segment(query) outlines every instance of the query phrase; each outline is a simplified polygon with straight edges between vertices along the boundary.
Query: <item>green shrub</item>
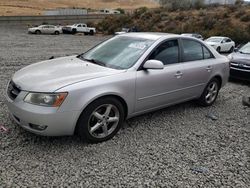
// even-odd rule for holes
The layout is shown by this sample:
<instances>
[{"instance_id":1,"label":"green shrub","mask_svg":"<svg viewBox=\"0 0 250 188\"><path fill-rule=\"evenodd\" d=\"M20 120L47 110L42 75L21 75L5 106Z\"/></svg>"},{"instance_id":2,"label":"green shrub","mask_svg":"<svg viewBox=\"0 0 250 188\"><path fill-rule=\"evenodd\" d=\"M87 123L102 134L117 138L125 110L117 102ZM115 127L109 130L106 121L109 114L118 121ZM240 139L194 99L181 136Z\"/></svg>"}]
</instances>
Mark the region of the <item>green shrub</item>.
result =
<instances>
[{"instance_id":1,"label":"green shrub","mask_svg":"<svg viewBox=\"0 0 250 188\"><path fill-rule=\"evenodd\" d=\"M236 18L239 18L245 15L246 13L247 12L243 9L241 9L238 11L237 12L235 15Z\"/></svg>"},{"instance_id":2,"label":"green shrub","mask_svg":"<svg viewBox=\"0 0 250 188\"><path fill-rule=\"evenodd\" d=\"M250 20L250 15L248 14L241 16L240 19L242 22L249 22Z\"/></svg>"}]
</instances>

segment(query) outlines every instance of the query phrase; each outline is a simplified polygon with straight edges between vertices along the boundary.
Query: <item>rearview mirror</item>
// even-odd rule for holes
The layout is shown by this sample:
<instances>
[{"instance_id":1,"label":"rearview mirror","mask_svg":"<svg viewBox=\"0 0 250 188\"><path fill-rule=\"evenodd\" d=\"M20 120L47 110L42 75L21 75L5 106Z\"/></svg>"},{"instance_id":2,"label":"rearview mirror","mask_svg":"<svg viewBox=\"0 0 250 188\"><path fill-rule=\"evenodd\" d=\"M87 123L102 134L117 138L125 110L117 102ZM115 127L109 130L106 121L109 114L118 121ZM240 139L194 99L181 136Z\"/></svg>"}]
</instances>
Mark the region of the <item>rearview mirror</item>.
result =
<instances>
[{"instance_id":1,"label":"rearview mirror","mask_svg":"<svg viewBox=\"0 0 250 188\"><path fill-rule=\"evenodd\" d=\"M148 60L148 62L147 60L143 66L144 69L163 69L164 67L163 63L161 61L157 60Z\"/></svg>"}]
</instances>

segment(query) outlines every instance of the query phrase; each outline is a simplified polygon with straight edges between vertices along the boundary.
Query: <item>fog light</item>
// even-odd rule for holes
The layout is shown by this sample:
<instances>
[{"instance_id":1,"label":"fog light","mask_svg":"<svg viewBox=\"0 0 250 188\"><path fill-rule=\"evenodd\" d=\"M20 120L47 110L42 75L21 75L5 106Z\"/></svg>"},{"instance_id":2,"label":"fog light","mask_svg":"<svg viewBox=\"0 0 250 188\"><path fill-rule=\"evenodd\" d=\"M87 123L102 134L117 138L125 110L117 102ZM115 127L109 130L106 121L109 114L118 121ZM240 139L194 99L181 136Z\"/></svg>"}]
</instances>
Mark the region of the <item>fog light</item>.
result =
<instances>
[{"instance_id":1,"label":"fog light","mask_svg":"<svg viewBox=\"0 0 250 188\"><path fill-rule=\"evenodd\" d=\"M29 126L33 129L35 129L41 131L45 130L48 126L44 125L39 125L31 124L30 122Z\"/></svg>"}]
</instances>

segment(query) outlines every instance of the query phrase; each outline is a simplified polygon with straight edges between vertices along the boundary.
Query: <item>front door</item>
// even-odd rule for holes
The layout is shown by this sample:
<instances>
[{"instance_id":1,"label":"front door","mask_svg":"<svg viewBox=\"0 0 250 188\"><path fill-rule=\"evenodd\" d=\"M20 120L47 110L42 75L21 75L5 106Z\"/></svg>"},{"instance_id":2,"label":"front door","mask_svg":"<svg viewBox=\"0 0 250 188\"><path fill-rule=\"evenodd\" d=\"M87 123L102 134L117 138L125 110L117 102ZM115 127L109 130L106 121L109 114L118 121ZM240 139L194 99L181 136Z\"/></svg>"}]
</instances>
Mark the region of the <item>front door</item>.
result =
<instances>
[{"instance_id":1,"label":"front door","mask_svg":"<svg viewBox=\"0 0 250 188\"><path fill-rule=\"evenodd\" d=\"M141 70L137 71L136 88L136 113L148 110L171 103L175 103L179 97L179 90L181 89L179 83L182 79L181 66L179 62L180 56L179 43L177 39L173 40L166 41L161 44L155 49L147 60L153 59L157 60L162 61L165 66L164 69L158 70Z\"/></svg>"}]
</instances>

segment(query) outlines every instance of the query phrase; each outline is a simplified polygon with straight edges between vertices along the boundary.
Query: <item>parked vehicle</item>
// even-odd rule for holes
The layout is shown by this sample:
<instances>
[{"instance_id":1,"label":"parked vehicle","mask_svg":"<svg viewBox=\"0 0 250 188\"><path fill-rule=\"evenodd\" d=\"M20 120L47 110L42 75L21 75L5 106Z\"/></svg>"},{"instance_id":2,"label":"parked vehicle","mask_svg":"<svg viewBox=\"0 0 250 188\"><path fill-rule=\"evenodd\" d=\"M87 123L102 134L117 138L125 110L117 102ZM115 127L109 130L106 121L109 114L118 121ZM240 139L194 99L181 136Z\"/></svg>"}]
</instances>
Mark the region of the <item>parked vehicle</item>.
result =
<instances>
[{"instance_id":1,"label":"parked vehicle","mask_svg":"<svg viewBox=\"0 0 250 188\"><path fill-rule=\"evenodd\" d=\"M15 73L7 87L6 103L14 120L24 128L34 133L41 135L54 136L79 134L84 139L90 142L100 142L112 138L119 130L124 120L135 116L189 100L197 99L202 106L211 106L215 101L219 91L227 82L229 75L229 62L228 58L217 53L214 49L197 39L173 34L155 33L129 33L116 36L102 43L83 54L76 56L65 57L49 60L28 66Z\"/></svg>"},{"instance_id":2,"label":"parked vehicle","mask_svg":"<svg viewBox=\"0 0 250 188\"><path fill-rule=\"evenodd\" d=\"M205 40L204 39L202 36L202 35L195 33L184 33L180 35L184 36L193 37L201 40Z\"/></svg>"},{"instance_id":3,"label":"parked vehicle","mask_svg":"<svg viewBox=\"0 0 250 188\"><path fill-rule=\"evenodd\" d=\"M122 30L118 32L115 32L115 35L119 35L127 33L131 31L130 28L122 28Z\"/></svg>"},{"instance_id":4,"label":"parked vehicle","mask_svg":"<svg viewBox=\"0 0 250 188\"><path fill-rule=\"evenodd\" d=\"M53 34L58 35L62 33L62 28L60 26L48 25L39 25L41 26L30 28L28 29L28 33L33 34Z\"/></svg>"},{"instance_id":5,"label":"parked vehicle","mask_svg":"<svg viewBox=\"0 0 250 188\"><path fill-rule=\"evenodd\" d=\"M127 27L121 28L123 29L119 32L115 32L115 35L119 35L124 34L130 32L138 32L138 28L135 26L131 27L133 28L125 28Z\"/></svg>"},{"instance_id":6,"label":"parked vehicle","mask_svg":"<svg viewBox=\"0 0 250 188\"><path fill-rule=\"evenodd\" d=\"M211 46L215 49L220 53L221 52L233 52L233 51L235 47L235 42L230 39L231 38L226 37L214 36L215 37L211 37L205 40L205 42Z\"/></svg>"},{"instance_id":7,"label":"parked vehicle","mask_svg":"<svg viewBox=\"0 0 250 188\"><path fill-rule=\"evenodd\" d=\"M62 28L63 33L75 34L76 33L84 33L86 35L94 35L96 32L96 28L92 28L87 26L86 24L82 23L77 23L79 24L69 25Z\"/></svg>"},{"instance_id":8,"label":"parked vehicle","mask_svg":"<svg viewBox=\"0 0 250 188\"><path fill-rule=\"evenodd\" d=\"M103 14L120 14L122 13L118 10L108 9L104 9L100 10L100 13Z\"/></svg>"},{"instance_id":9,"label":"parked vehicle","mask_svg":"<svg viewBox=\"0 0 250 188\"><path fill-rule=\"evenodd\" d=\"M250 81L250 42L237 49L235 49L235 52L229 55L228 54L228 58L230 59L230 77L240 79L246 80Z\"/></svg>"}]
</instances>

